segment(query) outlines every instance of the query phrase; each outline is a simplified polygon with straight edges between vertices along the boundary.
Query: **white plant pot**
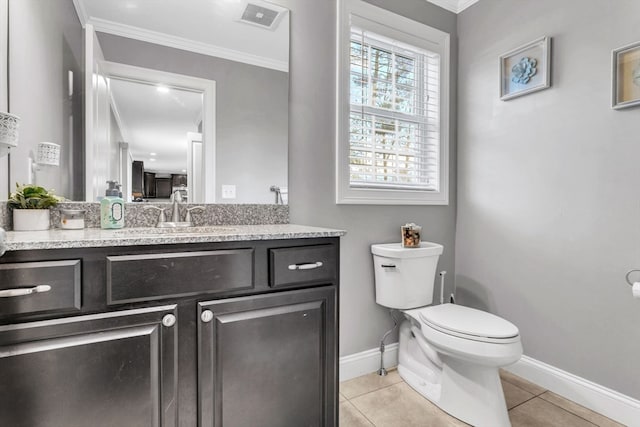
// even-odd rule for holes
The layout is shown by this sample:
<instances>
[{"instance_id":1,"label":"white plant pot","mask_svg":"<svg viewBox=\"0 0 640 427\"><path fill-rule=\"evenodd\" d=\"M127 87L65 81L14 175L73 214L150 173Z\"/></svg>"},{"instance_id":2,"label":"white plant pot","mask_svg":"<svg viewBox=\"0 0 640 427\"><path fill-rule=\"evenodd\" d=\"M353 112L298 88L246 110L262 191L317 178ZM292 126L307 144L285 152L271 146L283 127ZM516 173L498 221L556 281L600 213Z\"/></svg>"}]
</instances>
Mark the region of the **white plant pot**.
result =
<instances>
[{"instance_id":1,"label":"white plant pot","mask_svg":"<svg viewBox=\"0 0 640 427\"><path fill-rule=\"evenodd\" d=\"M13 231L31 231L48 230L50 227L50 209L13 209Z\"/></svg>"}]
</instances>

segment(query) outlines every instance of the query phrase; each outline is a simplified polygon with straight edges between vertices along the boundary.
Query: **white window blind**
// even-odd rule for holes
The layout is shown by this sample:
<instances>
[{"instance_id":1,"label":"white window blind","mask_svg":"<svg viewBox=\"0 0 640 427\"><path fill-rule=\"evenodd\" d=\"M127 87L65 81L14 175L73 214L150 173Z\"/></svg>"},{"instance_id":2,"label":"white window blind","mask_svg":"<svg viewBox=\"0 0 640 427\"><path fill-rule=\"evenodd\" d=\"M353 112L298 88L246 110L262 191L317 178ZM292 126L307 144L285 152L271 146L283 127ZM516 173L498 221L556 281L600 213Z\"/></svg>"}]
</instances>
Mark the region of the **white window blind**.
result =
<instances>
[{"instance_id":1,"label":"white window blind","mask_svg":"<svg viewBox=\"0 0 640 427\"><path fill-rule=\"evenodd\" d=\"M355 188L393 189L429 191L440 191L440 55L352 26L350 42L350 70L349 169L349 186Z\"/></svg>"}]
</instances>

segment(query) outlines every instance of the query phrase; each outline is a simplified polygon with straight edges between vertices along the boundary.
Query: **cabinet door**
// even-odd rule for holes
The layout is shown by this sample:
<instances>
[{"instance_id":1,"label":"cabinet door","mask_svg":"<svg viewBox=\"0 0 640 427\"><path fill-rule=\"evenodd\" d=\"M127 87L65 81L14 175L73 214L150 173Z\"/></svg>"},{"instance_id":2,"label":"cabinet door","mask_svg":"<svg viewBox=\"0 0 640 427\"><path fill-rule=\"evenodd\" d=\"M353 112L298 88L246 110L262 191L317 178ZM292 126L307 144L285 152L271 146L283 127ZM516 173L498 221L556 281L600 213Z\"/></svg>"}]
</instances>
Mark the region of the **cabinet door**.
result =
<instances>
[{"instance_id":1,"label":"cabinet door","mask_svg":"<svg viewBox=\"0 0 640 427\"><path fill-rule=\"evenodd\" d=\"M157 198L169 198L172 193L171 182L171 178L155 178L156 190L155 194ZM180 221L178 220L172 218L172 221Z\"/></svg>"},{"instance_id":2,"label":"cabinet door","mask_svg":"<svg viewBox=\"0 0 640 427\"><path fill-rule=\"evenodd\" d=\"M337 425L336 394L337 375L336 362L336 296L334 287L319 288L199 303L199 414L201 426L230 427L331 427Z\"/></svg>"},{"instance_id":3,"label":"cabinet door","mask_svg":"<svg viewBox=\"0 0 640 427\"><path fill-rule=\"evenodd\" d=\"M156 198L156 184L155 173L144 172L144 198Z\"/></svg>"},{"instance_id":4,"label":"cabinet door","mask_svg":"<svg viewBox=\"0 0 640 427\"><path fill-rule=\"evenodd\" d=\"M144 185L144 178L143 180L144 172L144 163L141 161L132 161L132 180L131 193L139 194L138 198L142 196Z\"/></svg>"},{"instance_id":5,"label":"cabinet door","mask_svg":"<svg viewBox=\"0 0 640 427\"><path fill-rule=\"evenodd\" d=\"M49 426L53 427L162 426L176 426L176 407L177 327L175 323L176 306L167 306L130 310L4 326L0 327L0 420L2 425L17 427Z\"/></svg>"}]
</instances>

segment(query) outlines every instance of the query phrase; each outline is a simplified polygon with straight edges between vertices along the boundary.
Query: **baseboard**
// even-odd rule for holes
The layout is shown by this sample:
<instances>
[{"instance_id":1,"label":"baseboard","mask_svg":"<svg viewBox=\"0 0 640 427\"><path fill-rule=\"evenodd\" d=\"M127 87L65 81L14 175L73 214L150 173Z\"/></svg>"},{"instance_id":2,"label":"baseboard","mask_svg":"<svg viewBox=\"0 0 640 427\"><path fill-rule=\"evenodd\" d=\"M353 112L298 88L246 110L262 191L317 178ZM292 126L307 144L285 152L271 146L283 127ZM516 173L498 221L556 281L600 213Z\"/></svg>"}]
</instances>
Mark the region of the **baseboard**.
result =
<instances>
[{"instance_id":1,"label":"baseboard","mask_svg":"<svg viewBox=\"0 0 640 427\"><path fill-rule=\"evenodd\" d=\"M640 427L640 401L547 364L527 356L522 356L521 361L504 369L592 410L630 427Z\"/></svg>"},{"instance_id":2,"label":"baseboard","mask_svg":"<svg viewBox=\"0 0 640 427\"><path fill-rule=\"evenodd\" d=\"M342 357L339 360L340 381L348 380L363 375L377 371L380 367L380 348L376 348L353 354ZM398 366L398 343L394 343L386 345L384 355L384 364L385 368Z\"/></svg>"}]
</instances>

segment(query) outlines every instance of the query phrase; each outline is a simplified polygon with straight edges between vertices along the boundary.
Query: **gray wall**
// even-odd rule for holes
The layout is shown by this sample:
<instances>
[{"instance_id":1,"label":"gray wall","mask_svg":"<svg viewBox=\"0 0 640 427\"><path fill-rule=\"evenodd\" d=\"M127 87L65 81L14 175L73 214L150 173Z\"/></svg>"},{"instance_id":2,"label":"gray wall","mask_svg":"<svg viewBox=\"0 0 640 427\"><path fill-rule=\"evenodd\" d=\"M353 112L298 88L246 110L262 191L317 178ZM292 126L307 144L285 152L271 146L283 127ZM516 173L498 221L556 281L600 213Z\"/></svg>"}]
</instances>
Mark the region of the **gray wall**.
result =
<instances>
[{"instance_id":1,"label":"gray wall","mask_svg":"<svg viewBox=\"0 0 640 427\"><path fill-rule=\"evenodd\" d=\"M459 15L458 30L460 47L459 86L458 212L456 246L456 283L463 303L487 309L514 322L521 330L525 354L633 397L640 398L640 327L640 301L632 301L630 288L623 279L627 270L640 267L640 173L639 108L615 112L610 108L611 50L640 39L640 3L635 0L589 0L546 0L526 1L482 0ZM505 102L499 100L498 56L543 34L553 37L552 88Z\"/></svg>"},{"instance_id":2,"label":"gray wall","mask_svg":"<svg viewBox=\"0 0 640 427\"><path fill-rule=\"evenodd\" d=\"M288 73L166 47L106 34L99 34L99 40L106 60L116 62L208 79L216 81L216 190L218 203L273 203L275 195L268 190L271 185L287 186L288 100ZM220 199L220 187L227 184L236 185L236 199Z\"/></svg>"},{"instance_id":3,"label":"gray wall","mask_svg":"<svg viewBox=\"0 0 640 427\"><path fill-rule=\"evenodd\" d=\"M83 60L82 29L71 0L59 0L43 2L38 0L11 0L9 6L9 111L21 117L18 146L11 152L11 174L10 181L13 190L15 182L26 183L29 179L27 165L29 156L35 160L38 142L51 142L61 145L60 167L45 166L36 174L36 183L55 190L57 194L72 199L82 190L82 179L74 178L74 158L82 154L82 104ZM68 97L68 70L74 71L74 97Z\"/></svg>"},{"instance_id":4,"label":"gray wall","mask_svg":"<svg viewBox=\"0 0 640 427\"><path fill-rule=\"evenodd\" d=\"M399 226L410 220L423 225L424 239L442 243L446 248L438 267L452 272L454 263L456 123L455 117L456 99L456 16L422 0L376 1L371 3L386 6L394 11L452 34L451 147L450 205L446 206L401 206L335 205L335 62L336 0L305 2L289 0L284 5L292 10L291 31L290 75L291 79L289 165L291 223L336 227L348 230L348 234L342 239L340 309L340 355L347 355L377 347L381 336L392 324L385 309L375 304L373 270L370 245L375 243L400 241Z\"/></svg>"}]
</instances>

